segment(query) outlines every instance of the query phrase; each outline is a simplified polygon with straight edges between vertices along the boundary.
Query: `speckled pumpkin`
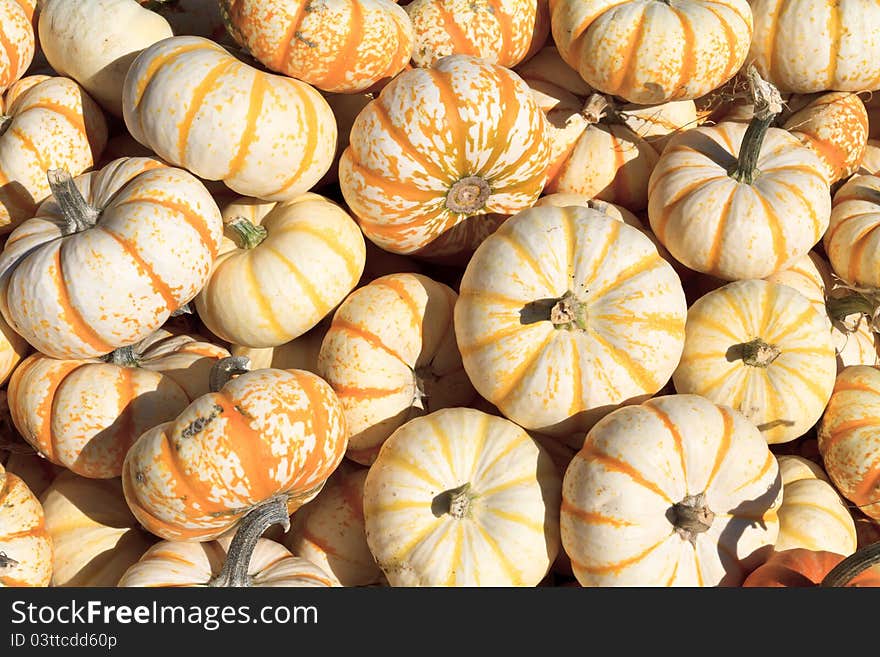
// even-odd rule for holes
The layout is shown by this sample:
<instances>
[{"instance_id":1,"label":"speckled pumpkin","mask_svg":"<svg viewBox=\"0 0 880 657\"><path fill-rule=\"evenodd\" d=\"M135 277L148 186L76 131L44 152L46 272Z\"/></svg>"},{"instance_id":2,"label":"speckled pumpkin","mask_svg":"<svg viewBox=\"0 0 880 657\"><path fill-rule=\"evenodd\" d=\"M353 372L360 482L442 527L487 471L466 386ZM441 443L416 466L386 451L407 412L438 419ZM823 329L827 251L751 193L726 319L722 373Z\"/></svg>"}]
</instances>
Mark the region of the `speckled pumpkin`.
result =
<instances>
[{"instance_id":1,"label":"speckled pumpkin","mask_svg":"<svg viewBox=\"0 0 880 657\"><path fill-rule=\"evenodd\" d=\"M46 530L42 505L37 498L20 478L0 467L0 587L45 587L49 585L52 575L52 540Z\"/></svg>"},{"instance_id":2,"label":"speckled pumpkin","mask_svg":"<svg viewBox=\"0 0 880 657\"><path fill-rule=\"evenodd\" d=\"M35 52L35 35L31 21L24 8L15 0L0 0L0 95L4 92L12 83L21 78L32 62Z\"/></svg>"}]
</instances>

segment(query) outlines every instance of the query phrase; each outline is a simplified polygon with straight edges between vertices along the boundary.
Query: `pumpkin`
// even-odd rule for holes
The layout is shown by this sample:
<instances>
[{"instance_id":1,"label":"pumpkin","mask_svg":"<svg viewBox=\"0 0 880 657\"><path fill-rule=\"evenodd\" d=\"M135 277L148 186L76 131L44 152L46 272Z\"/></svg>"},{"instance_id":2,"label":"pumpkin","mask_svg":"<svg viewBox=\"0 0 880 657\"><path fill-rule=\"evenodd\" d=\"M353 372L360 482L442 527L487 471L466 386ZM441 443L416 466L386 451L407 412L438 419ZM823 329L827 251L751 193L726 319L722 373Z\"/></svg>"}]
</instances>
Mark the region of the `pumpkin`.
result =
<instances>
[{"instance_id":1,"label":"pumpkin","mask_svg":"<svg viewBox=\"0 0 880 657\"><path fill-rule=\"evenodd\" d=\"M798 93L810 93L834 90L853 92L877 89L880 81L880 7L857 0L841 0L831 3L820 0L750 0L754 29L748 56L763 77L783 91Z\"/></svg>"},{"instance_id":2,"label":"pumpkin","mask_svg":"<svg viewBox=\"0 0 880 657\"><path fill-rule=\"evenodd\" d=\"M98 161L107 141L107 128L106 121L99 107L76 82L68 78L55 76L16 92L0 121L0 233L8 233L22 221L33 217L39 204L51 194L51 187L46 176L51 168L63 168L75 176L90 168Z\"/></svg>"},{"instance_id":3,"label":"pumpkin","mask_svg":"<svg viewBox=\"0 0 880 657\"><path fill-rule=\"evenodd\" d=\"M648 217L653 232L674 257L690 269L729 281L765 277L789 266L808 252L821 238L828 225L831 210L829 185L821 161L789 131L769 126L782 107L778 93L758 78L752 77L752 91L756 100L756 113L749 125L728 121L712 126L701 126L678 134L669 141L651 175L648 188Z\"/></svg>"},{"instance_id":4,"label":"pumpkin","mask_svg":"<svg viewBox=\"0 0 880 657\"><path fill-rule=\"evenodd\" d=\"M75 80L106 110L117 117L122 117L122 99L125 76L135 57L145 48L173 35L171 27L163 17L143 7L135 0L42 0L38 23L40 46L49 64L58 74Z\"/></svg>"},{"instance_id":5,"label":"pumpkin","mask_svg":"<svg viewBox=\"0 0 880 657\"><path fill-rule=\"evenodd\" d=\"M264 202L242 197L224 207L223 214L227 238L222 243L210 277L195 299L196 312L211 332L230 342L256 348L275 347L291 341L313 327L336 306L357 284L363 272L366 254L363 235L357 224L343 208L328 198L310 192L282 203Z\"/></svg>"},{"instance_id":6,"label":"pumpkin","mask_svg":"<svg viewBox=\"0 0 880 657\"><path fill-rule=\"evenodd\" d=\"M523 210L510 218L478 247L464 272L454 313L454 327L465 370L479 393L507 417L527 429L562 437L587 430L597 419L622 403L637 403L653 395L666 384L678 362L684 342L685 298L679 276L642 232L589 207L538 207Z\"/></svg>"},{"instance_id":7,"label":"pumpkin","mask_svg":"<svg viewBox=\"0 0 880 657\"><path fill-rule=\"evenodd\" d=\"M378 583L383 575L372 554L366 541L363 506L365 480L369 469L361 467L346 459L339 466L316 497L293 514L290 529L283 537L281 541L292 553L318 566L342 586L363 586Z\"/></svg>"},{"instance_id":8,"label":"pumpkin","mask_svg":"<svg viewBox=\"0 0 880 657\"><path fill-rule=\"evenodd\" d=\"M783 487L791 483L803 480L813 480L814 479L829 483L831 483L821 464L804 456L793 454L778 454L777 459L782 480Z\"/></svg>"},{"instance_id":9,"label":"pumpkin","mask_svg":"<svg viewBox=\"0 0 880 657\"><path fill-rule=\"evenodd\" d=\"M631 0L614 3L604 0L550 0L552 37L563 59L582 76L587 83L601 92L621 97L632 103L648 104L699 97L719 87L735 75L746 60L753 29L752 12L746 0L699 0L687 3L647 3Z\"/></svg>"},{"instance_id":10,"label":"pumpkin","mask_svg":"<svg viewBox=\"0 0 880 657\"><path fill-rule=\"evenodd\" d=\"M7 471L0 464L0 587L45 587L49 585L52 575L52 539L46 530L43 509L37 497L18 476Z\"/></svg>"},{"instance_id":11,"label":"pumpkin","mask_svg":"<svg viewBox=\"0 0 880 657\"><path fill-rule=\"evenodd\" d=\"M407 422L388 438L368 472L364 486L364 518L367 544L391 586L536 586L545 577L559 550L559 529L560 477L551 457L525 430L509 420L470 408L445 408Z\"/></svg>"},{"instance_id":12,"label":"pumpkin","mask_svg":"<svg viewBox=\"0 0 880 657\"><path fill-rule=\"evenodd\" d=\"M23 338L10 328L7 322L0 317L0 384L5 383L10 375L22 360L31 350L30 346Z\"/></svg>"},{"instance_id":13,"label":"pumpkin","mask_svg":"<svg viewBox=\"0 0 880 657\"><path fill-rule=\"evenodd\" d=\"M383 80L392 78L403 70L409 62L414 43L413 26L404 9L390 0L357 0L341 3L311 3L301 0L218 0L228 30L237 43L268 69L303 81L321 90L330 92L353 93L367 90Z\"/></svg>"},{"instance_id":14,"label":"pumpkin","mask_svg":"<svg viewBox=\"0 0 880 657\"><path fill-rule=\"evenodd\" d=\"M177 36L160 41L142 51L132 63L125 78L122 101L124 122L131 135L169 163L186 169L204 180L220 180L238 194L273 201L289 200L307 191L327 172L333 159L337 135L336 123L327 101L312 87L302 81L261 71L240 61L212 40L194 36Z\"/></svg>"},{"instance_id":15,"label":"pumpkin","mask_svg":"<svg viewBox=\"0 0 880 657\"><path fill-rule=\"evenodd\" d=\"M53 359L37 352L24 360L10 379L8 401L13 422L20 433L33 447L52 462L65 467L82 477L104 479L120 476L125 455L132 444L142 433L158 424L172 420L195 398L208 392L208 373L213 363L230 355L225 349L189 336L166 336L157 342L152 337L133 347L116 349L107 359L70 360Z\"/></svg>"},{"instance_id":16,"label":"pumpkin","mask_svg":"<svg viewBox=\"0 0 880 657\"><path fill-rule=\"evenodd\" d=\"M52 587L112 587L129 566L136 562L156 539L140 527L125 502L119 478L97 480L82 478L69 470L58 475L41 495L40 500L44 510L46 529L54 544Z\"/></svg>"},{"instance_id":17,"label":"pumpkin","mask_svg":"<svg viewBox=\"0 0 880 657\"><path fill-rule=\"evenodd\" d=\"M622 407L605 416L588 432L582 446L566 470L563 482L561 512L561 539L578 582L583 586L738 586L772 549L780 528L777 513L783 498L778 463L758 429L738 412L697 395L675 394L656 397L639 405Z\"/></svg>"},{"instance_id":18,"label":"pumpkin","mask_svg":"<svg viewBox=\"0 0 880 657\"><path fill-rule=\"evenodd\" d=\"M156 426L143 433L130 449L123 464L122 480L125 497L134 515L146 529L163 539L201 541L214 539L234 526L245 513L275 497L284 498L290 513L315 496L342 459L347 445L343 409L331 387L319 377L303 370L267 369L246 371L222 384L222 377L212 383L212 391L197 398L173 420ZM223 359L217 363L215 373L240 364L239 360Z\"/></svg>"},{"instance_id":19,"label":"pumpkin","mask_svg":"<svg viewBox=\"0 0 880 657\"><path fill-rule=\"evenodd\" d=\"M846 368L838 374L831 397L825 409L818 427L818 441L819 449L827 474L838 491L870 518L880 521L880 479L876 476L880 465L880 441L876 423L880 413L880 370L864 365L855 365Z\"/></svg>"},{"instance_id":20,"label":"pumpkin","mask_svg":"<svg viewBox=\"0 0 880 657\"><path fill-rule=\"evenodd\" d=\"M36 46L34 30L30 19L24 8L15 0L0 0L0 95L4 92L10 85L23 76L33 60Z\"/></svg>"},{"instance_id":21,"label":"pumpkin","mask_svg":"<svg viewBox=\"0 0 880 657\"><path fill-rule=\"evenodd\" d=\"M452 324L457 295L451 288L421 274L401 273L381 277L352 292L335 312L318 354L317 373L332 386L342 405L349 434L346 457L365 466L372 463L381 445L394 430L415 416L447 407L467 405L477 395L463 368Z\"/></svg>"},{"instance_id":22,"label":"pumpkin","mask_svg":"<svg viewBox=\"0 0 880 657\"><path fill-rule=\"evenodd\" d=\"M17 98L23 94L32 87L53 77L53 75L43 74L31 74L23 77L12 83L6 90L3 100L7 107L11 107Z\"/></svg>"},{"instance_id":23,"label":"pumpkin","mask_svg":"<svg viewBox=\"0 0 880 657\"><path fill-rule=\"evenodd\" d=\"M819 587L832 570L844 560L844 555L830 551L814 550L803 548L790 548L775 551L765 562L753 570L743 582L742 587ZM874 569L860 574L845 585L851 587L880 586L880 570Z\"/></svg>"},{"instance_id":24,"label":"pumpkin","mask_svg":"<svg viewBox=\"0 0 880 657\"><path fill-rule=\"evenodd\" d=\"M204 185L188 172L151 158L121 158L98 170L74 178L56 170L50 178L54 195L40 206L37 216L24 222L11 233L0 256L0 310L11 327L39 351L52 358L83 359L107 354L119 347L133 345L151 334L197 294L208 278L222 238L222 222L219 209Z\"/></svg>"},{"instance_id":25,"label":"pumpkin","mask_svg":"<svg viewBox=\"0 0 880 657\"><path fill-rule=\"evenodd\" d=\"M510 68L527 59L543 47L549 36L549 18L547 0L513 0L474 2L459 0L413 0L403 7L412 22L414 37L412 61L415 66L428 67L444 56L455 54L473 55Z\"/></svg>"},{"instance_id":26,"label":"pumpkin","mask_svg":"<svg viewBox=\"0 0 880 657\"><path fill-rule=\"evenodd\" d=\"M702 395L716 403L732 407L743 414L758 427L769 444L785 443L801 436L819 420L831 395L837 370L836 356L827 317L823 316L808 299L793 288L760 280L744 280L730 283L701 297L688 310L683 353L672 378L676 392Z\"/></svg>"},{"instance_id":27,"label":"pumpkin","mask_svg":"<svg viewBox=\"0 0 880 657\"><path fill-rule=\"evenodd\" d=\"M854 519L839 494L824 474L808 476L801 469L803 464L799 462L794 471L784 466L786 460L798 457L778 455L783 487L783 501L778 510L779 533L773 549L780 550L795 548L834 552L847 557L857 550L857 537Z\"/></svg>"},{"instance_id":28,"label":"pumpkin","mask_svg":"<svg viewBox=\"0 0 880 657\"><path fill-rule=\"evenodd\" d=\"M869 175L854 175L834 192L829 225L822 239L832 269L844 282L852 286L871 288L880 287L880 259L877 254L880 243L880 200L880 177Z\"/></svg>"},{"instance_id":29,"label":"pumpkin","mask_svg":"<svg viewBox=\"0 0 880 657\"><path fill-rule=\"evenodd\" d=\"M469 218L477 220L490 213L508 215L530 206L539 196L546 180L549 152L546 136L547 122L523 80L507 68L468 55L451 55L441 58L434 66L404 71L382 88L381 93L358 114L351 129L350 142L339 161L340 191L367 238L385 250L400 254L425 253L429 244Z\"/></svg>"}]
</instances>

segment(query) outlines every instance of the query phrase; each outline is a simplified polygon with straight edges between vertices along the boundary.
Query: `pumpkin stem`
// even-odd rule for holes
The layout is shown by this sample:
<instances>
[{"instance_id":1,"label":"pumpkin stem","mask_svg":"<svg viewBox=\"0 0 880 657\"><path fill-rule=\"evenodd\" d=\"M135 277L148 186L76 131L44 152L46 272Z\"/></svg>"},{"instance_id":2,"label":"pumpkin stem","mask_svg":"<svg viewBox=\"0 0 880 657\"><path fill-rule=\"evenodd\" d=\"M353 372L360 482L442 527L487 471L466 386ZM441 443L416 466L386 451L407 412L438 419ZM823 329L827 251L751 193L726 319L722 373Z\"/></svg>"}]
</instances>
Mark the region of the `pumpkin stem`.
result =
<instances>
[{"instance_id":1,"label":"pumpkin stem","mask_svg":"<svg viewBox=\"0 0 880 657\"><path fill-rule=\"evenodd\" d=\"M446 197L446 207L453 212L459 214L473 215L483 209L491 193L488 183L481 176L468 176L459 180L452 185Z\"/></svg>"},{"instance_id":2,"label":"pumpkin stem","mask_svg":"<svg viewBox=\"0 0 880 657\"><path fill-rule=\"evenodd\" d=\"M567 291L556 303L551 309L549 319L556 329L574 330L576 328L582 330L587 330L587 313L586 304L576 298L573 292Z\"/></svg>"},{"instance_id":3,"label":"pumpkin stem","mask_svg":"<svg viewBox=\"0 0 880 657\"><path fill-rule=\"evenodd\" d=\"M607 112L612 108L612 104L604 94L597 93L593 93L586 100L583 108L580 113L590 124L597 124L605 117Z\"/></svg>"},{"instance_id":4,"label":"pumpkin stem","mask_svg":"<svg viewBox=\"0 0 880 657\"><path fill-rule=\"evenodd\" d=\"M760 338L756 338L748 343L741 344L742 354L742 359L745 365L755 367L766 368L781 354L781 350L778 346L767 343Z\"/></svg>"},{"instance_id":5,"label":"pumpkin stem","mask_svg":"<svg viewBox=\"0 0 880 657\"><path fill-rule=\"evenodd\" d=\"M775 119L783 110L783 103L781 95L777 88L762 78L752 64L747 71L750 87L750 94L754 103L754 115L747 128L741 144L737 163L728 171L728 175L737 181L746 184L752 184L758 173L757 164L763 142L769 128Z\"/></svg>"},{"instance_id":6,"label":"pumpkin stem","mask_svg":"<svg viewBox=\"0 0 880 657\"><path fill-rule=\"evenodd\" d=\"M6 568L10 568L18 566L19 562L7 556L5 552L0 551L0 569Z\"/></svg>"},{"instance_id":7,"label":"pumpkin stem","mask_svg":"<svg viewBox=\"0 0 880 657\"><path fill-rule=\"evenodd\" d=\"M258 246L267 236L267 229L260 225L256 225L245 218L238 216L226 223L226 227L230 228L233 232L235 236L235 240L239 248L248 249L252 249Z\"/></svg>"},{"instance_id":8,"label":"pumpkin stem","mask_svg":"<svg viewBox=\"0 0 880 657\"><path fill-rule=\"evenodd\" d=\"M826 299L826 305L827 311L832 320L841 321L852 314L858 313L873 316L875 309L875 305L872 301L862 294L857 293L842 297Z\"/></svg>"},{"instance_id":9,"label":"pumpkin stem","mask_svg":"<svg viewBox=\"0 0 880 657\"><path fill-rule=\"evenodd\" d=\"M127 367L137 367L139 364L139 355L136 349L136 345L129 345L118 348L102 357L101 360L107 363Z\"/></svg>"},{"instance_id":10,"label":"pumpkin stem","mask_svg":"<svg viewBox=\"0 0 880 657\"><path fill-rule=\"evenodd\" d=\"M186 303L181 306L171 313L170 317L177 317L185 314L190 315L194 313L189 303Z\"/></svg>"},{"instance_id":11,"label":"pumpkin stem","mask_svg":"<svg viewBox=\"0 0 880 657\"><path fill-rule=\"evenodd\" d=\"M695 495L690 495L671 507L674 531L695 545L697 535L706 531L710 528L714 518L714 514L705 504L705 491Z\"/></svg>"},{"instance_id":12,"label":"pumpkin stem","mask_svg":"<svg viewBox=\"0 0 880 657\"><path fill-rule=\"evenodd\" d=\"M208 583L212 587L248 587L250 583L248 571L253 552L259 540L268 528L276 524L281 524L285 531L289 531L290 523L287 495L278 495L257 506L243 516L237 527L235 535L229 545L222 571Z\"/></svg>"},{"instance_id":13,"label":"pumpkin stem","mask_svg":"<svg viewBox=\"0 0 880 657\"><path fill-rule=\"evenodd\" d=\"M855 552L844 559L825 575L821 583L820 587L843 587L864 571L880 563L880 542L876 542Z\"/></svg>"},{"instance_id":14,"label":"pumpkin stem","mask_svg":"<svg viewBox=\"0 0 880 657\"><path fill-rule=\"evenodd\" d=\"M67 225L63 235L69 235L90 229L95 225L100 214L98 210L89 206L76 186L70 173L65 169L56 168L47 170L47 176L51 191L58 203Z\"/></svg>"},{"instance_id":15,"label":"pumpkin stem","mask_svg":"<svg viewBox=\"0 0 880 657\"><path fill-rule=\"evenodd\" d=\"M470 512L470 505L474 496L470 491L471 484L468 482L456 488L448 490L443 495L447 496L448 504L447 513L458 520L467 517Z\"/></svg>"},{"instance_id":16,"label":"pumpkin stem","mask_svg":"<svg viewBox=\"0 0 880 657\"><path fill-rule=\"evenodd\" d=\"M243 374L250 371L250 359L246 356L233 356L224 358L218 360L212 367L209 374L209 388L211 392L217 392L236 375Z\"/></svg>"}]
</instances>

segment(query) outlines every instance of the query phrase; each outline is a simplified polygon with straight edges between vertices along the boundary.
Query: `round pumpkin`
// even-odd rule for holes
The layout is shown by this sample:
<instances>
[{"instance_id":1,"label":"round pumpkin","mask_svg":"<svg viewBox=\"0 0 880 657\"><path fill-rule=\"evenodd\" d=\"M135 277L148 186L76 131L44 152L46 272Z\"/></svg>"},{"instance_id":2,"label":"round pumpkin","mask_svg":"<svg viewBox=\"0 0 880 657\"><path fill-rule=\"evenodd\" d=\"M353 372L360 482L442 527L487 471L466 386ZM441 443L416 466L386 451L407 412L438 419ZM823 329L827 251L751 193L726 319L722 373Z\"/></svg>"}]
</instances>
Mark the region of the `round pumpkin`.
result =
<instances>
[{"instance_id":1,"label":"round pumpkin","mask_svg":"<svg viewBox=\"0 0 880 657\"><path fill-rule=\"evenodd\" d=\"M364 486L364 518L367 544L391 586L536 586L545 577L559 550L558 516L560 499L560 477L549 453L523 429L507 419L469 408L447 408L413 419L396 430L383 445L375 462L370 466Z\"/></svg>"},{"instance_id":2,"label":"round pumpkin","mask_svg":"<svg viewBox=\"0 0 880 657\"><path fill-rule=\"evenodd\" d=\"M0 310L10 326L40 352L53 358L80 359L108 354L119 347L133 345L153 333L178 309L195 297L208 278L223 233L219 208L203 184L190 173L152 158L121 158L96 171L72 179L54 172L52 197L40 205L37 216L22 223L9 237L0 256Z\"/></svg>"},{"instance_id":3,"label":"round pumpkin","mask_svg":"<svg viewBox=\"0 0 880 657\"><path fill-rule=\"evenodd\" d=\"M743 582L742 587L819 587L831 570L843 561L844 555L828 551L822 551L803 548L791 548L776 551L763 563L752 571ZM852 587L880 586L880 569L867 570L845 585Z\"/></svg>"},{"instance_id":4,"label":"round pumpkin","mask_svg":"<svg viewBox=\"0 0 880 657\"><path fill-rule=\"evenodd\" d=\"M27 13L17 0L0 0L0 95L4 92L10 85L23 76L34 58L36 44L33 26Z\"/></svg>"},{"instance_id":5,"label":"round pumpkin","mask_svg":"<svg viewBox=\"0 0 880 657\"><path fill-rule=\"evenodd\" d=\"M777 512L782 501L782 486L777 461L758 429L741 414L698 395L676 394L656 397L638 405L619 408L600 420L588 433L581 448L565 471L561 512L561 541L581 586L737 586L771 552L779 530Z\"/></svg>"},{"instance_id":6,"label":"round pumpkin","mask_svg":"<svg viewBox=\"0 0 880 657\"><path fill-rule=\"evenodd\" d=\"M830 221L822 241L833 271L846 283L853 286L872 288L880 287L880 240L880 197L880 177L871 175L854 175L835 191L831 208Z\"/></svg>"},{"instance_id":7,"label":"round pumpkin","mask_svg":"<svg viewBox=\"0 0 880 657\"><path fill-rule=\"evenodd\" d=\"M7 471L0 464L0 587L45 587L49 585L52 575L53 546L51 537L46 530L43 508L38 499L19 477Z\"/></svg>"}]
</instances>

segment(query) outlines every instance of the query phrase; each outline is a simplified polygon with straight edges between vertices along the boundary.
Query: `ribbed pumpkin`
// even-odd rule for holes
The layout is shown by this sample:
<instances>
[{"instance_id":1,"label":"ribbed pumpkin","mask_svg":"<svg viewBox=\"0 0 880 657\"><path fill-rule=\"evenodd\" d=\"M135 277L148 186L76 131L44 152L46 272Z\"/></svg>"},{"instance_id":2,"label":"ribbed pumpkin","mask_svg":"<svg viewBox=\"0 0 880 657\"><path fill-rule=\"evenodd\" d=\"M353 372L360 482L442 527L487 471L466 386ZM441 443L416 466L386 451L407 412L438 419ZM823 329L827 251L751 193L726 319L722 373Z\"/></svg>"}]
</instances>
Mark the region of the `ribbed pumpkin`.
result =
<instances>
[{"instance_id":1,"label":"ribbed pumpkin","mask_svg":"<svg viewBox=\"0 0 880 657\"><path fill-rule=\"evenodd\" d=\"M551 457L525 430L508 420L469 408L448 408L414 419L397 429L383 445L377 458L367 473L364 489L364 514L367 544L392 586L536 586L546 575L559 550L560 477Z\"/></svg>"},{"instance_id":2,"label":"ribbed pumpkin","mask_svg":"<svg viewBox=\"0 0 880 657\"><path fill-rule=\"evenodd\" d=\"M99 480L83 478L67 470L56 477L40 498L45 514L46 527L54 546L52 587L113 587L127 568L137 561L150 546L156 542L156 538L143 530L129 510L124 498L119 478Z\"/></svg>"},{"instance_id":3,"label":"ribbed pumpkin","mask_svg":"<svg viewBox=\"0 0 880 657\"><path fill-rule=\"evenodd\" d=\"M365 261L364 237L354 220L341 206L327 198L310 192L281 203L264 202L241 197L223 209L226 237L222 243L210 277L195 299L195 308L200 318L212 333L230 342L256 348L280 346L305 333L336 307L357 284L363 272Z\"/></svg>"},{"instance_id":4,"label":"ribbed pumpkin","mask_svg":"<svg viewBox=\"0 0 880 657\"><path fill-rule=\"evenodd\" d=\"M43 509L38 499L18 476L8 472L0 464L0 587L45 587L49 585L52 575L52 539L46 530Z\"/></svg>"},{"instance_id":5,"label":"ribbed pumpkin","mask_svg":"<svg viewBox=\"0 0 880 657\"><path fill-rule=\"evenodd\" d=\"M701 297L688 310L683 353L672 378L677 393L697 394L741 412L758 427L769 444L784 443L800 437L818 421L831 395L837 370L836 357L827 319L807 299L793 288L760 280L745 280L730 283Z\"/></svg>"},{"instance_id":6,"label":"ribbed pumpkin","mask_svg":"<svg viewBox=\"0 0 880 657\"><path fill-rule=\"evenodd\" d=\"M230 355L224 348L186 336L170 336L161 333L135 346L114 351L108 359L70 360L53 359L39 353L29 356L15 370L9 384L8 402L12 419L17 429L32 446L51 461L87 478L107 479L120 476L125 455L130 447L144 431L175 418L193 399L208 392L208 373L215 362Z\"/></svg>"},{"instance_id":7,"label":"ribbed pumpkin","mask_svg":"<svg viewBox=\"0 0 880 657\"><path fill-rule=\"evenodd\" d=\"M439 60L434 66L404 71L388 84L358 115L351 130L349 147L342 154L339 165L340 190L367 238L386 250L396 253L428 252L431 243L467 219L490 214L512 214L533 204L544 187L550 151L546 140L547 122L524 81L509 69L468 55L450 55Z\"/></svg>"},{"instance_id":8,"label":"ribbed pumpkin","mask_svg":"<svg viewBox=\"0 0 880 657\"><path fill-rule=\"evenodd\" d=\"M676 366L684 343L685 299L680 279L643 232L587 207L533 207L513 216L479 246L465 269L453 321L464 367L478 392L509 418L529 430L563 436L583 431L619 404L643 401L663 388Z\"/></svg>"},{"instance_id":9,"label":"ribbed pumpkin","mask_svg":"<svg viewBox=\"0 0 880 657\"><path fill-rule=\"evenodd\" d=\"M219 0L220 8L228 30L235 40L268 69L306 82L326 92L355 93L369 89L384 79L393 78L408 65L414 45L414 39L412 23L403 8L390 0L357 0L339 3L328 2L312 3L305 0Z\"/></svg>"},{"instance_id":10,"label":"ribbed pumpkin","mask_svg":"<svg viewBox=\"0 0 880 657\"><path fill-rule=\"evenodd\" d=\"M107 141L107 127L105 118L99 107L77 83L66 77L51 77L17 91L11 101L7 100L5 111L0 119L0 233L7 233L22 221L34 216L38 204L51 194L47 173L52 168L66 169L75 176L90 168L98 161Z\"/></svg>"},{"instance_id":11,"label":"ribbed pumpkin","mask_svg":"<svg viewBox=\"0 0 880 657\"><path fill-rule=\"evenodd\" d=\"M205 180L221 180L238 194L274 201L288 200L308 191L328 170L333 159L337 135L336 123L327 101L314 88L299 80L262 71L240 61L221 46L203 37L179 36L159 41L139 54L128 70L123 91L123 118L130 134L169 163L186 169Z\"/></svg>"},{"instance_id":12,"label":"ribbed pumpkin","mask_svg":"<svg viewBox=\"0 0 880 657\"><path fill-rule=\"evenodd\" d=\"M40 206L37 216L24 222L10 234L0 258L0 310L12 328L43 354L56 358L77 359L105 355L118 347L132 345L153 333L175 312L195 296L207 280L222 237L222 222L218 207L204 185L189 172L150 158L123 158L74 179L56 174L52 179L54 195Z\"/></svg>"},{"instance_id":13,"label":"ribbed pumpkin","mask_svg":"<svg viewBox=\"0 0 880 657\"><path fill-rule=\"evenodd\" d=\"M415 416L451 406L464 406L474 399L476 393L463 367L453 327L453 312L458 296L450 287L420 274L402 273L381 277L352 292L335 312L318 354L318 374L332 386L342 405L349 434L346 457L365 465L372 463L382 443L400 426Z\"/></svg>"},{"instance_id":14,"label":"ribbed pumpkin","mask_svg":"<svg viewBox=\"0 0 880 657\"><path fill-rule=\"evenodd\" d=\"M509 68L528 58L543 47L549 36L549 14L546 0L498 0L478 2L463 0L413 0L403 6L412 23L414 35L412 61L415 66L426 67L433 65L441 57L453 54L464 54L476 56Z\"/></svg>"},{"instance_id":15,"label":"ribbed pumpkin","mask_svg":"<svg viewBox=\"0 0 880 657\"><path fill-rule=\"evenodd\" d=\"M695 394L658 396L640 405L620 408L603 418L590 430L564 475L561 514L561 543L569 556L578 582L583 586L737 586L771 551L779 530L778 509L782 501L782 486L777 462L757 428L739 413Z\"/></svg>"},{"instance_id":16,"label":"ribbed pumpkin","mask_svg":"<svg viewBox=\"0 0 880 657\"><path fill-rule=\"evenodd\" d=\"M122 477L125 496L131 510L145 528L160 537L171 540L212 540L234 526L246 512L279 495L286 499L290 514L315 495L342 459L347 443L342 407L331 387L316 375L300 370L261 369L242 373L192 402L176 419L147 430L134 444L124 460ZM237 363L220 361L225 366Z\"/></svg>"},{"instance_id":17,"label":"ribbed pumpkin","mask_svg":"<svg viewBox=\"0 0 880 657\"><path fill-rule=\"evenodd\" d=\"M621 97L632 103L647 104L699 97L719 87L734 75L746 60L753 28L752 13L747 0L728 0L656 3L637 0L550 0L552 36L564 60L579 72L586 82L599 91Z\"/></svg>"},{"instance_id":18,"label":"ribbed pumpkin","mask_svg":"<svg viewBox=\"0 0 880 657\"><path fill-rule=\"evenodd\" d=\"M31 21L24 8L15 0L0 0L0 95L4 92L11 84L23 76L25 72L31 64L35 53L35 35Z\"/></svg>"},{"instance_id":19,"label":"ribbed pumpkin","mask_svg":"<svg viewBox=\"0 0 880 657\"><path fill-rule=\"evenodd\" d=\"M822 239L832 270L849 285L872 288L880 287L880 207L880 177L871 175L854 175L834 193L829 226Z\"/></svg>"},{"instance_id":20,"label":"ribbed pumpkin","mask_svg":"<svg viewBox=\"0 0 880 657\"><path fill-rule=\"evenodd\" d=\"M40 47L51 67L61 75L71 78L83 86L102 107L118 117L122 117L122 96L125 77L131 63L142 50L155 43L173 35L172 28L164 18L130 0L42 0L38 20Z\"/></svg>"},{"instance_id":21,"label":"ribbed pumpkin","mask_svg":"<svg viewBox=\"0 0 880 657\"><path fill-rule=\"evenodd\" d=\"M855 0L841 0L830 3L823 0L750 0L754 27L748 58L764 77L783 91L809 93L833 90L856 92L880 88L880 6Z\"/></svg>"},{"instance_id":22,"label":"ribbed pumpkin","mask_svg":"<svg viewBox=\"0 0 880 657\"><path fill-rule=\"evenodd\" d=\"M833 393L822 416L818 429L819 449L827 474L839 492L870 518L880 521L880 479L877 475L880 470L880 434L878 428L880 413L880 370L869 366L858 365L845 368L837 377Z\"/></svg>"}]
</instances>

